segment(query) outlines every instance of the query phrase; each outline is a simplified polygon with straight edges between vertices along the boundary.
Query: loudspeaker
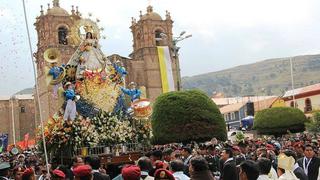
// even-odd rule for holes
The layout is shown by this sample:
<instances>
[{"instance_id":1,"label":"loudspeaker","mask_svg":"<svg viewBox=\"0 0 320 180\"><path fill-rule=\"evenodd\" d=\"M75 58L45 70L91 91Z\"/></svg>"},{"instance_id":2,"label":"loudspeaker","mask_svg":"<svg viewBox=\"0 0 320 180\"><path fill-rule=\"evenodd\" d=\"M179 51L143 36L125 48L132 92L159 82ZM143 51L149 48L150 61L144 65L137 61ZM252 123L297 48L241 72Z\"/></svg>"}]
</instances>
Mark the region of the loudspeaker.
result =
<instances>
[{"instance_id":1,"label":"loudspeaker","mask_svg":"<svg viewBox=\"0 0 320 180\"><path fill-rule=\"evenodd\" d=\"M247 102L246 106L247 108L247 116L254 116L254 103L252 102Z\"/></svg>"}]
</instances>

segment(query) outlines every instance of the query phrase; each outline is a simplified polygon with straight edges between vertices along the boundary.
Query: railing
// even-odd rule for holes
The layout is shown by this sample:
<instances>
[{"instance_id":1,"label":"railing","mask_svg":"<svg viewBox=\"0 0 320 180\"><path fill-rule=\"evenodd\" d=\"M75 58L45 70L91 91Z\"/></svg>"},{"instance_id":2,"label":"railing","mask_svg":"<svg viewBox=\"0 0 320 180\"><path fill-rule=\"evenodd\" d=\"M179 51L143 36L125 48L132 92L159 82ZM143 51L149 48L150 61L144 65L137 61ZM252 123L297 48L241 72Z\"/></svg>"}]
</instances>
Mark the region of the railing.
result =
<instances>
[{"instance_id":1,"label":"railing","mask_svg":"<svg viewBox=\"0 0 320 180\"><path fill-rule=\"evenodd\" d=\"M149 148L144 145L140 143L125 143L121 144L107 145L103 145L92 147L85 147L77 148L75 154L74 152L74 156L85 156L104 155L111 155L118 156L122 154L126 154L132 152L144 152Z\"/></svg>"}]
</instances>

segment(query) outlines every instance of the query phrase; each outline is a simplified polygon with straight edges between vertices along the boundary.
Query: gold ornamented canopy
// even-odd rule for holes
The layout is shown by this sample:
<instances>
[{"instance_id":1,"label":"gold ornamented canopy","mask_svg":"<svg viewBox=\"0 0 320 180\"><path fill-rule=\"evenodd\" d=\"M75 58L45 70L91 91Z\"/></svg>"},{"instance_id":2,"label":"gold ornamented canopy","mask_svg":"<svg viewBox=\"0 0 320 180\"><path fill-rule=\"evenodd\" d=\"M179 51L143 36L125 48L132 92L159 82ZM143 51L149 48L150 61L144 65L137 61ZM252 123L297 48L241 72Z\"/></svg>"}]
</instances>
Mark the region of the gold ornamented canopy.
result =
<instances>
[{"instance_id":1,"label":"gold ornamented canopy","mask_svg":"<svg viewBox=\"0 0 320 180\"><path fill-rule=\"evenodd\" d=\"M81 31L82 29L86 32L84 33L91 32L95 38L100 39L100 31L99 27L96 22L88 18L85 19L81 19L75 22L75 25L72 27L71 28L69 39L72 44L77 46L81 43L85 36Z\"/></svg>"}]
</instances>

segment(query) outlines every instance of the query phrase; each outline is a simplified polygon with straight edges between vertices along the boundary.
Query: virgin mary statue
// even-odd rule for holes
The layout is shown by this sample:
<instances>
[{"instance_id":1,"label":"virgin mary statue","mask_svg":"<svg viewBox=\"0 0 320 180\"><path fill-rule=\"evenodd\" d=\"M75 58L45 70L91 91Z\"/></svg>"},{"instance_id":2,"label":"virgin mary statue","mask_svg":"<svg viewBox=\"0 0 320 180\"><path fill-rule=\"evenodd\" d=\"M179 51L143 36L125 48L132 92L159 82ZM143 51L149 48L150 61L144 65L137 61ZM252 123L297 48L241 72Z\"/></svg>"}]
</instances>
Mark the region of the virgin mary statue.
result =
<instances>
[{"instance_id":1,"label":"virgin mary statue","mask_svg":"<svg viewBox=\"0 0 320 180\"><path fill-rule=\"evenodd\" d=\"M82 53L80 57L83 61L83 64L86 68L86 70L90 70L93 71L97 70L100 71L104 68L105 68L107 59L103 54L99 47L99 45L97 39L93 37L92 33L91 32L87 32L86 35L86 37L82 45L81 49L80 49Z\"/></svg>"}]
</instances>

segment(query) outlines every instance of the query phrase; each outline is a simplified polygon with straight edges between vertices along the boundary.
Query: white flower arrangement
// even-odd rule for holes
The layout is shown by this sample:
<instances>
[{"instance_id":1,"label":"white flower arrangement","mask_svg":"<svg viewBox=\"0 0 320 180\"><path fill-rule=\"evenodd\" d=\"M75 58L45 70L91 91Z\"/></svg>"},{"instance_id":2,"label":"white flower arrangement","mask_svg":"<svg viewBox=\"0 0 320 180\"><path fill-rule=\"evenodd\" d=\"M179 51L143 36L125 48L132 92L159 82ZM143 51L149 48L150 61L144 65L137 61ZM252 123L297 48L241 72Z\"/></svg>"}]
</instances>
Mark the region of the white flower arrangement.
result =
<instances>
[{"instance_id":1,"label":"white flower arrangement","mask_svg":"<svg viewBox=\"0 0 320 180\"><path fill-rule=\"evenodd\" d=\"M48 132L47 139L47 144L52 145L57 144L59 148L63 148L67 145L71 145L71 149L75 150L84 146L88 146L93 147L99 145L110 145L123 143L142 142L148 142L152 135L151 130L151 126L150 121L146 120L142 120L132 119L125 118L119 119L119 117L110 113L103 112L96 117L90 118L84 118L79 115L69 128L64 127L64 122L62 117L58 115L54 115L51 121L46 124L45 128Z\"/></svg>"}]
</instances>

